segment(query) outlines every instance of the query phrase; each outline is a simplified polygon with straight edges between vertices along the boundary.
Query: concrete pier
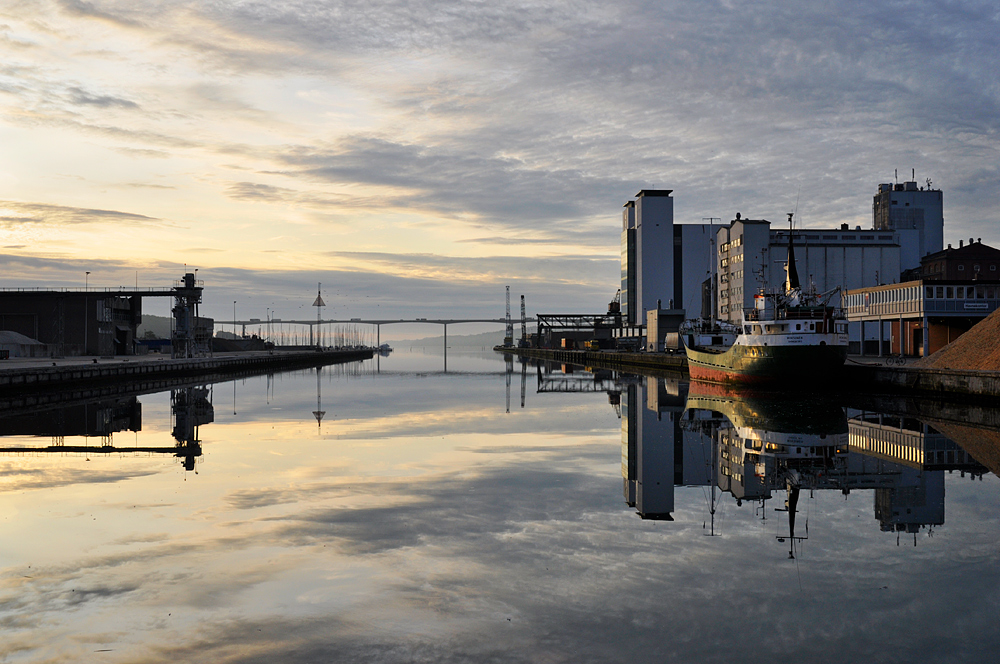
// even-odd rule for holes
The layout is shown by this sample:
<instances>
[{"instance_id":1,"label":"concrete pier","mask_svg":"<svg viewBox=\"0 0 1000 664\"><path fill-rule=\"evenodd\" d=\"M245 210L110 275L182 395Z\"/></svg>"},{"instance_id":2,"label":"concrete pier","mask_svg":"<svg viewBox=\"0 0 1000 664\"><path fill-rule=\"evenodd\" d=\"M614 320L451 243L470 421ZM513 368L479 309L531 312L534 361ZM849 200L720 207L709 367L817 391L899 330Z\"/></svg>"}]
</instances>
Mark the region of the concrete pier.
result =
<instances>
[{"instance_id":1,"label":"concrete pier","mask_svg":"<svg viewBox=\"0 0 1000 664\"><path fill-rule=\"evenodd\" d=\"M874 365L856 365L848 364L844 369L845 382L852 387L860 387L868 391L881 391L893 393L921 394L927 396L937 395L979 399L994 399L1000 396L1000 371L986 371L935 369L913 367L890 367Z\"/></svg>"},{"instance_id":2,"label":"concrete pier","mask_svg":"<svg viewBox=\"0 0 1000 664\"><path fill-rule=\"evenodd\" d=\"M64 398L68 393L113 394L125 386L142 391L144 385L152 389L185 379L197 379L207 382L243 375L250 375L369 359L373 356L373 350L336 350L322 351L301 351L233 353L203 358L177 359L155 356L139 356L108 358L84 358L9 360L0 363L0 406Z\"/></svg>"},{"instance_id":3,"label":"concrete pier","mask_svg":"<svg viewBox=\"0 0 1000 664\"><path fill-rule=\"evenodd\" d=\"M658 371L687 373L687 360L685 354L680 354L604 351L564 350L558 349L518 348L498 346L493 349L502 352L541 360L623 371L635 370L639 372Z\"/></svg>"}]
</instances>

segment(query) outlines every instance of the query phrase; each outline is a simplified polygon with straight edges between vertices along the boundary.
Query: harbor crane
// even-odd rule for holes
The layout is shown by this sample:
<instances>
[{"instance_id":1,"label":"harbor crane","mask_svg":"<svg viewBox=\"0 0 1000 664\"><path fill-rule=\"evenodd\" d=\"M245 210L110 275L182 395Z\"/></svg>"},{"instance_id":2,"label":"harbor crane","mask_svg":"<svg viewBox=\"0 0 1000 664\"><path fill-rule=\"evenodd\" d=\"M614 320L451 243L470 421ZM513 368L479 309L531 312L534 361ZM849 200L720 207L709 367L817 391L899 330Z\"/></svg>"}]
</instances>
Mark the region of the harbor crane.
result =
<instances>
[{"instance_id":1,"label":"harbor crane","mask_svg":"<svg viewBox=\"0 0 1000 664\"><path fill-rule=\"evenodd\" d=\"M506 313L505 322L506 324L504 342L504 347L509 347L513 346L513 328L510 309L510 290L509 285L506 288Z\"/></svg>"},{"instance_id":2,"label":"harbor crane","mask_svg":"<svg viewBox=\"0 0 1000 664\"><path fill-rule=\"evenodd\" d=\"M608 314L620 314L620 307L621 289L619 288L616 293L614 297L608 306Z\"/></svg>"},{"instance_id":3,"label":"harbor crane","mask_svg":"<svg viewBox=\"0 0 1000 664\"><path fill-rule=\"evenodd\" d=\"M528 344L526 328L526 319L525 298L523 294L521 296L521 337L519 343L519 347L523 348L528 347Z\"/></svg>"}]
</instances>

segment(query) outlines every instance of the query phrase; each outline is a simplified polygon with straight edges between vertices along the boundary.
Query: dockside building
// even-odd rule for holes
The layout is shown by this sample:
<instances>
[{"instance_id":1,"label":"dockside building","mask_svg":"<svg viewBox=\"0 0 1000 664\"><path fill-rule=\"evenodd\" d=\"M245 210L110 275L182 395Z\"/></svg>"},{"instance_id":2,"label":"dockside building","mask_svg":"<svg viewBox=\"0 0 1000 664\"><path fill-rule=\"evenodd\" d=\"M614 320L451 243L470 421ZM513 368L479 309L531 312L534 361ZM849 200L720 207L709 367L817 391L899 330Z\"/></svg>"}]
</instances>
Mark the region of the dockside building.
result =
<instances>
[{"instance_id":1,"label":"dockside building","mask_svg":"<svg viewBox=\"0 0 1000 664\"><path fill-rule=\"evenodd\" d=\"M790 235L795 248L796 267L805 288L812 286L820 293L836 288L853 289L899 281L900 271L920 265L917 255L919 236L916 230L882 231L850 229L843 225L838 229L775 229L768 220L741 219L739 213L729 226L722 226L717 233L718 250L717 261L717 318L738 323L744 309L753 307L753 297L758 291L774 292L783 288Z\"/></svg>"},{"instance_id":2,"label":"dockside building","mask_svg":"<svg viewBox=\"0 0 1000 664\"><path fill-rule=\"evenodd\" d=\"M702 286L710 275L714 254L714 228L709 224L674 224L672 190L647 189L639 191L634 200L626 202L623 208L621 246L621 308L624 326L638 328L646 324L648 311L660 308L684 309L689 317L695 318L702 315Z\"/></svg>"}]
</instances>

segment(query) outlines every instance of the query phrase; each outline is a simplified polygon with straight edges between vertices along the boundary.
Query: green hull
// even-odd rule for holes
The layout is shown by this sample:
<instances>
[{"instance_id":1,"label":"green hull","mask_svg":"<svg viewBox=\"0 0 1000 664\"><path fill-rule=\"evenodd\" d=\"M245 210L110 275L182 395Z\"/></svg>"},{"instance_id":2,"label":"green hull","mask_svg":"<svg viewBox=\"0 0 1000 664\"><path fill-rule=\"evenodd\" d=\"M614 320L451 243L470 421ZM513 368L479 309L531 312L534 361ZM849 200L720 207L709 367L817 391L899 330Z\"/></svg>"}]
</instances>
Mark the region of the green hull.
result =
<instances>
[{"instance_id":1,"label":"green hull","mask_svg":"<svg viewBox=\"0 0 1000 664\"><path fill-rule=\"evenodd\" d=\"M767 384L791 380L799 381L804 380L812 381L818 386L837 375L847 357L847 347L836 345L758 346L734 345L723 352L715 353L690 347L686 349L690 376L694 379L716 382L756 384Z\"/></svg>"}]
</instances>

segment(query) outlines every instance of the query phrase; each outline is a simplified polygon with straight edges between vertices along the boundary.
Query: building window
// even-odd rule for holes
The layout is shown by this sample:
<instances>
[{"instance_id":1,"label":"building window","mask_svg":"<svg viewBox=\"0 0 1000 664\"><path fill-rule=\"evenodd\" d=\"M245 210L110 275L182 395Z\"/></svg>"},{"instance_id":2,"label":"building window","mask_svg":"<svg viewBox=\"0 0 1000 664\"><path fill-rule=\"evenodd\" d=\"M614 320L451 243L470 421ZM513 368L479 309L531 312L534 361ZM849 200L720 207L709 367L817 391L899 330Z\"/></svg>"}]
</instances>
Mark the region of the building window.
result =
<instances>
[{"instance_id":1,"label":"building window","mask_svg":"<svg viewBox=\"0 0 1000 664\"><path fill-rule=\"evenodd\" d=\"M993 264L990 266L990 270L992 271L996 271L997 267L995 264Z\"/></svg>"},{"instance_id":2,"label":"building window","mask_svg":"<svg viewBox=\"0 0 1000 664\"><path fill-rule=\"evenodd\" d=\"M940 286L939 285L936 289L937 292L936 297L939 299L944 297L944 287Z\"/></svg>"},{"instance_id":3,"label":"building window","mask_svg":"<svg viewBox=\"0 0 1000 664\"><path fill-rule=\"evenodd\" d=\"M946 296L949 300L950 299L954 298L954 288L955 287L949 286L947 287L946 288Z\"/></svg>"},{"instance_id":4,"label":"building window","mask_svg":"<svg viewBox=\"0 0 1000 664\"><path fill-rule=\"evenodd\" d=\"M963 264L959 264L956 268L960 271L964 271L965 270L965 266Z\"/></svg>"},{"instance_id":5,"label":"building window","mask_svg":"<svg viewBox=\"0 0 1000 664\"><path fill-rule=\"evenodd\" d=\"M977 264L973 266L974 273L975 272L979 272L980 270L980 265Z\"/></svg>"}]
</instances>

